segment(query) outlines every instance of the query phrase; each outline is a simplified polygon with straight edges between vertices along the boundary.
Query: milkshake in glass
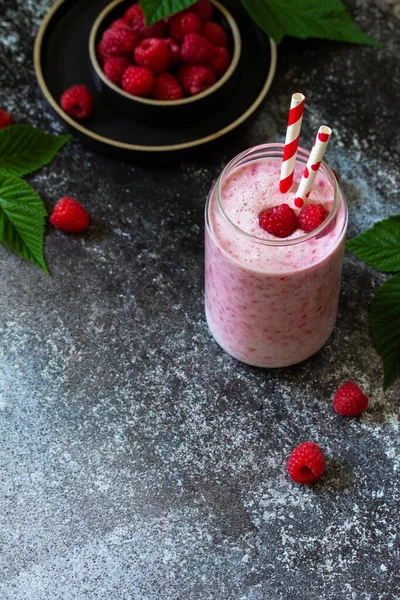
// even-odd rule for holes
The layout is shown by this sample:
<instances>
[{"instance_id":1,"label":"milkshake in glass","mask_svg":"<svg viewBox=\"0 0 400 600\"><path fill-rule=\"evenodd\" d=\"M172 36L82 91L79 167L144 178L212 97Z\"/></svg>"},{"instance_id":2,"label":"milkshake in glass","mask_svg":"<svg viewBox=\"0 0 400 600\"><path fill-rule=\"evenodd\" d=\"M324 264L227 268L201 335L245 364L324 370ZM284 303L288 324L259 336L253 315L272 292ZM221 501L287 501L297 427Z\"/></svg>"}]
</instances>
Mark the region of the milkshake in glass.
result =
<instances>
[{"instance_id":1,"label":"milkshake in glass","mask_svg":"<svg viewBox=\"0 0 400 600\"><path fill-rule=\"evenodd\" d=\"M212 335L222 348L236 358L251 365L262 367L283 367L303 361L319 350L329 338L336 321L347 220L347 205L342 192L332 172L325 163L321 164L307 203L322 203L330 212L325 221L313 231L307 234L299 228L287 238L282 239L270 234L259 226L258 214L266 208L285 203L291 206L309 154L305 149L298 150L292 190L286 194L279 193L279 180L284 144L265 144L247 150L236 157L226 166L210 193L206 207L205 256L205 300L207 321Z\"/></svg>"}]
</instances>

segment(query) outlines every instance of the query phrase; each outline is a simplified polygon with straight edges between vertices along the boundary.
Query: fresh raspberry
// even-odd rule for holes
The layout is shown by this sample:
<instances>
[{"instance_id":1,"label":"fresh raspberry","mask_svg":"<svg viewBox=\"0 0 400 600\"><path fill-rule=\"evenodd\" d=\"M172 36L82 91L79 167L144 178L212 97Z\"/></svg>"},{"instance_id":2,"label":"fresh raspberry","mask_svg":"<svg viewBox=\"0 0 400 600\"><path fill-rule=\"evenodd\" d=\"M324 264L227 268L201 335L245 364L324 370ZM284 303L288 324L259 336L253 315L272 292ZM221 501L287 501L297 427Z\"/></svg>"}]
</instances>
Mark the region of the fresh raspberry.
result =
<instances>
[{"instance_id":1,"label":"fresh raspberry","mask_svg":"<svg viewBox=\"0 0 400 600\"><path fill-rule=\"evenodd\" d=\"M134 66L129 66L122 77L122 86L124 90L130 94L138 96L148 96L152 89L154 81L154 76L151 70L142 67Z\"/></svg>"},{"instance_id":2,"label":"fresh raspberry","mask_svg":"<svg viewBox=\"0 0 400 600\"><path fill-rule=\"evenodd\" d=\"M107 60L113 56L110 52L108 44L105 43L103 39L97 44L96 48L96 52L98 60L101 66L103 66L106 60Z\"/></svg>"},{"instance_id":3,"label":"fresh raspberry","mask_svg":"<svg viewBox=\"0 0 400 600\"><path fill-rule=\"evenodd\" d=\"M287 466L287 469L291 479L297 483L304 484L308 484L313 483L322 477L325 467L325 459L318 445L312 442L304 442L295 448L289 458Z\"/></svg>"},{"instance_id":4,"label":"fresh raspberry","mask_svg":"<svg viewBox=\"0 0 400 600\"><path fill-rule=\"evenodd\" d=\"M12 124L13 120L13 118L12 114L2 109L0 109L0 130L5 128Z\"/></svg>"},{"instance_id":5,"label":"fresh raspberry","mask_svg":"<svg viewBox=\"0 0 400 600\"><path fill-rule=\"evenodd\" d=\"M156 37L163 37L164 35L165 26L163 21L159 21L155 23L149 27L146 26L145 18L141 6L137 3L127 9L123 18L141 38Z\"/></svg>"},{"instance_id":6,"label":"fresh raspberry","mask_svg":"<svg viewBox=\"0 0 400 600\"><path fill-rule=\"evenodd\" d=\"M214 46L204 37L196 33L191 33L186 35L182 44L181 51L181 58L183 62L193 65L207 65L213 58L215 51Z\"/></svg>"},{"instance_id":7,"label":"fresh raspberry","mask_svg":"<svg viewBox=\"0 0 400 600\"><path fill-rule=\"evenodd\" d=\"M131 29L127 27L125 28L115 28L106 30L103 35L104 47L111 55L129 54L133 51L139 40L138 34Z\"/></svg>"},{"instance_id":8,"label":"fresh raspberry","mask_svg":"<svg viewBox=\"0 0 400 600\"><path fill-rule=\"evenodd\" d=\"M219 47L223 46L225 48L228 44L228 36L226 32L222 26L215 22L208 22L204 24L202 29L201 34L211 42L214 46Z\"/></svg>"},{"instance_id":9,"label":"fresh raspberry","mask_svg":"<svg viewBox=\"0 0 400 600\"><path fill-rule=\"evenodd\" d=\"M93 95L85 85L75 85L64 92L61 97L61 106L65 112L76 119L81 120L88 118L92 113L94 105Z\"/></svg>"},{"instance_id":10,"label":"fresh raspberry","mask_svg":"<svg viewBox=\"0 0 400 600\"><path fill-rule=\"evenodd\" d=\"M217 76L221 76L225 73L229 66L231 61L231 57L226 47L216 47L214 56L211 60L207 65Z\"/></svg>"},{"instance_id":11,"label":"fresh raspberry","mask_svg":"<svg viewBox=\"0 0 400 600\"><path fill-rule=\"evenodd\" d=\"M184 38L187 34L200 32L202 26L200 18L192 12L188 11L187 12L179 13L173 16L169 25L169 34L175 41L182 42Z\"/></svg>"},{"instance_id":12,"label":"fresh raspberry","mask_svg":"<svg viewBox=\"0 0 400 600\"><path fill-rule=\"evenodd\" d=\"M177 100L183 98L183 94L182 89L178 81L172 74L168 73L163 73L157 76L156 76L152 92L152 98L159 100Z\"/></svg>"},{"instance_id":13,"label":"fresh raspberry","mask_svg":"<svg viewBox=\"0 0 400 600\"><path fill-rule=\"evenodd\" d=\"M200 0L190 7L190 10L196 14L200 18L203 23L212 19L214 13L214 9L209 0Z\"/></svg>"},{"instance_id":14,"label":"fresh raspberry","mask_svg":"<svg viewBox=\"0 0 400 600\"><path fill-rule=\"evenodd\" d=\"M78 203L76 199L68 197L63 197L58 201L53 210L50 221L54 227L69 232L80 232L88 228L89 221L88 212Z\"/></svg>"},{"instance_id":15,"label":"fresh raspberry","mask_svg":"<svg viewBox=\"0 0 400 600\"><path fill-rule=\"evenodd\" d=\"M137 64L150 70L155 73L159 73L167 69L169 62L169 48L167 43L163 40L155 38L147 38L140 43L135 49L134 54L134 59Z\"/></svg>"},{"instance_id":16,"label":"fresh raspberry","mask_svg":"<svg viewBox=\"0 0 400 600\"><path fill-rule=\"evenodd\" d=\"M338 173L335 169L331 168L332 171L335 177L338 182L339 184L340 182L340 177Z\"/></svg>"},{"instance_id":17,"label":"fresh raspberry","mask_svg":"<svg viewBox=\"0 0 400 600\"><path fill-rule=\"evenodd\" d=\"M120 18L112 22L111 26L110 24L110 29L119 28L126 28L130 29L131 28L129 24L122 18Z\"/></svg>"},{"instance_id":18,"label":"fresh raspberry","mask_svg":"<svg viewBox=\"0 0 400 600\"><path fill-rule=\"evenodd\" d=\"M135 3L128 8L125 13L123 19L132 27L137 31L139 31L139 26L145 25L145 20L143 12L141 7L139 3Z\"/></svg>"},{"instance_id":19,"label":"fresh raspberry","mask_svg":"<svg viewBox=\"0 0 400 600\"><path fill-rule=\"evenodd\" d=\"M329 213L325 207L321 204L317 204L311 203L303 208L300 213L299 218L299 227L304 231L308 233L312 231L318 227L327 217Z\"/></svg>"},{"instance_id":20,"label":"fresh raspberry","mask_svg":"<svg viewBox=\"0 0 400 600\"><path fill-rule=\"evenodd\" d=\"M190 65L181 68L178 73L178 79L185 93L190 96L195 95L206 90L215 83L215 76L212 70L207 67L201 66L194 66Z\"/></svg>"},{"instance_id":21,"label":"fresh raspberry","mask_svg":"<svg viewBox=\"0 0 400 600\"><path fill-rule=\"evenodd\" d=\"M295 211L286 203L280 205L268 208L260 212L259 217L259 223L260 227L269 233L281 238L289 237L297 228L298 222Z\"/></svg>"},{"instance_id":22,"label":"fresh raspberry","mask_svg":"<svg viewBox=\"0 0 400 600\"><path fill-rule=\"evenodd\" d=\"M169 62L168 66L170 69L174 69L179 63L180 59L180 48L179 44L174 41L173 38L165 38L164 40L168 46L169 50Z\"/></svg>"},{"instance_id":23,"label":"fresh raspberry","mask_svg":"<svg viewBox=\"0 0 400 600\"><path fill-rule=\"evenodd\" d=\"M105 62L103 70L106 76L110 81L119 86L121 85L122 77L124 73L131 63L128 57L122 56L116 56L109 59Z\"/></svg>"},{"instance_id":24,"label":"fresh raspberry","mask_svg":"<svg viewBox=\"0 0 400 600\"><path fill-rule=\"evenodd\" d=\"M341 415L346 416L358 416L368 407L368 398L354 382L346 382L340 386L334 395L333 404L335 411Z\"/></svg>"}]
</instances>

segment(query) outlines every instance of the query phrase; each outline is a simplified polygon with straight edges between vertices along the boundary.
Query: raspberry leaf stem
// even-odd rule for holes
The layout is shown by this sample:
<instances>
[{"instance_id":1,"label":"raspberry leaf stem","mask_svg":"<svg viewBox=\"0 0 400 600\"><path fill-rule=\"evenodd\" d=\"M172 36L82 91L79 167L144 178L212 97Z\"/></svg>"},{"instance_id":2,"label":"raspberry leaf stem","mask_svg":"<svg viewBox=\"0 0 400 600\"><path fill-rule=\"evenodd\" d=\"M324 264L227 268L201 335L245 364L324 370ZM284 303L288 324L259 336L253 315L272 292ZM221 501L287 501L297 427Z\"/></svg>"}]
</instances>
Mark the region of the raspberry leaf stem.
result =
<instances>
[{"instance_id":1,"label":"raspberry leaf stem","mask_svg":"<svg viewBox=\"0 0 400 600\"><path fill-rule=\"evenodd\" d=\"M44 271L48 273L43 251L46 210L40 197L29 184L16 176L0 173L0 239L6 246Z\"/></svg>"},{"instance_id":2,"label":"raspberry leaf stem","mask_svg":"<svg viewBox=\"0 0 400 600\"><path fill-rule=\"evenodd\" d=\"M13 125L0 130L0 175L7 175L22 176L33 172L39 169L53 160L58 152L71 137L68 135L54 135L28 125Z\"/></svg>"}]
</instances>

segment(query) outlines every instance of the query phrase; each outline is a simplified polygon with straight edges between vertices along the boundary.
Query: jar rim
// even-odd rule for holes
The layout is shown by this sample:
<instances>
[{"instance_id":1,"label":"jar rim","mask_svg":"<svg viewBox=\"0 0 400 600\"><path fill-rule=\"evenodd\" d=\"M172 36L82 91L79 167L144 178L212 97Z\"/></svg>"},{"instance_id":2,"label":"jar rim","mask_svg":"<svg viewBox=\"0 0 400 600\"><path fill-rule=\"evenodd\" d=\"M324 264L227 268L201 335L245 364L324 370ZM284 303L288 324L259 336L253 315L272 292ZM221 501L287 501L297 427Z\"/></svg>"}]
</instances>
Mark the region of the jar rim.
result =
<instances>
[{"instance_id":1,"label":"jar rim","mask_svg":"<svg viewBox=\"0 0 400 600\"><path fill-rule=\"evenodd\" d=\"M336 216L342 201L347 215L347 205L344 196L339 187L338 181L329 166L322 160L320 168L331 184L334 195L334 200L332 208L327 218L324 222L311 232L305 234L291 239L269 239L261 238L245 231L235 224L227 214L223 206L222 199L222 185L224 180L235 168L240 166L244 158L249 158L248 162L263 158L282 158L285 144L281 143L267 143L252 147L236 155L225 167L222 171L215 185L215 195L218 208L221 214L227 223L242 235L256 243L268 246L289 246L301 243L318 236L332 223ZM300 162L306 164L310 154L309 150L299 147L295 163ZM346 225L346 217L344 220L343 227ZM300 158L304 159L299 161Z\"/></svg>"}]
</instances>

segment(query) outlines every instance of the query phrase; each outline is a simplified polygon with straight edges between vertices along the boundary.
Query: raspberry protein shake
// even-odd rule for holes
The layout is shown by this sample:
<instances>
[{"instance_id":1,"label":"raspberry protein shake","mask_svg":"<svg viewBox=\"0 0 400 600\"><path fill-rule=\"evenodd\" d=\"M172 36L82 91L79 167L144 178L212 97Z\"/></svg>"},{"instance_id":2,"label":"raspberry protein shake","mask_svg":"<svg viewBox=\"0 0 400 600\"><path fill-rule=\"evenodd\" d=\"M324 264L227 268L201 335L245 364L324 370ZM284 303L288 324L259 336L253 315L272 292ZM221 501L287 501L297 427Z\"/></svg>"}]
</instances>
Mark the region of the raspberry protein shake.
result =
<instances>
[{"instance_id":1,"label":"raspberry protein shake","mask_svg":"<svg viewBox=\"0 0 400 600\"><path fill-rule=\"evenodd\" d=\"M292 192L285 194L279 193L279 178L282 160L283 144L266 144L246 150L231 161L223 171L210 193L206 207L205 254L205 300L207 321L211 332L220 346L235 358L251 365L263 367L283 367L303 361L322 347L332 332L336 320L347 219L347 205L341 190L330 168L322 162L308 201L322 204L330 211L328 217L317 229L307 234L298 228L289 238L281 239L269 234L259 226L258 215L263 209L285 203L291 206L309 154L306 150L298 149Z\"/></svg>"}]
</instances>

